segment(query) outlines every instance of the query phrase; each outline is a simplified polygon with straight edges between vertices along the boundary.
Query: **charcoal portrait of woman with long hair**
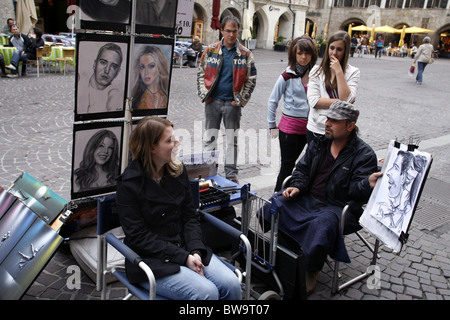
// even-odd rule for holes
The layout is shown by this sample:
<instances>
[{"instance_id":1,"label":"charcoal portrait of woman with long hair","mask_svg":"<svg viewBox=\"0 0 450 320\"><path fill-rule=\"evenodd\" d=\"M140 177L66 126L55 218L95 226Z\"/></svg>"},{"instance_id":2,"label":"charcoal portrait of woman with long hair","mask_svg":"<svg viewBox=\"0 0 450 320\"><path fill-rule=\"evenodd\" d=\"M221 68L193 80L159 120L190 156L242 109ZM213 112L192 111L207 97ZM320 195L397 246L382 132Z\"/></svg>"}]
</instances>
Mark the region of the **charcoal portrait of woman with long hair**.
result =
<instances>
[{"instance_id":1,"label":"charcoal portrait of woman with long hair","mask_svg":"<svg viewBox=\"0 0 450 320\"><path fill-rule=\"evenodd\" d=\"M116 179L120 172L120 144L118 138L115 133L108 129L101 129L94 133L87 142L84 149L81 161L79 163L79 167L74 171L73 188L73 192L83 192L116 185Z\"/></svg>"}]
</instances>

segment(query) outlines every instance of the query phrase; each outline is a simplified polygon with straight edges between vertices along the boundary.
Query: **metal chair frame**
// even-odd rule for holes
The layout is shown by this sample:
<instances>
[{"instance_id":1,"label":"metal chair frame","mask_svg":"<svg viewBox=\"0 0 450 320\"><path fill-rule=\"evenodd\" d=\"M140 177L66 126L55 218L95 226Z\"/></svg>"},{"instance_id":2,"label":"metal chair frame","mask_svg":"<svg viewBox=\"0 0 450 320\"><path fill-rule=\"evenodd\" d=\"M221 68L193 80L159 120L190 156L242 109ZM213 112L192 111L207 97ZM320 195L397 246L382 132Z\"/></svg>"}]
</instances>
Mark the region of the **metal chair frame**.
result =
<instances>
[{"instance_id":1,"label":"metal chair frame","mask_svg":"<svg viewBox=\"0 0 450 320\"><path fill-rule=\"evenodd\" d=\"M107 291L107 285L106 276L108 273L107 268L107 245L109 244L124 256L128 260L143 270L146 274L149 282L150 290L147 290L138 284L133 284L128 281L125 271L117 268L112 268L111 273L128 289L129 293L123 300L126 300L134 296L141 300L145 300L166 299L156 294L156 281L150 267L144 262L142 258L111 233L108 231L119 225L117 217L113 218L107 216L110 211L109 203L115 199L115 195L111 195L106 197L98 199L98 214L97 237L98 262L97 269L97 290L101 292L101 300L106 299ZM201 218L233 237L240 240L245 248L247 262L251 260L251 245L248 239L241 231L236 229L210 214L200 211ZM227 266L235 272L241 282L244 275L245 277L245 299L249 300L250 296L249 287L250 289L251 268L249 262L243 275L237 268L224 261Z\"/></svg>"}]
</instances>

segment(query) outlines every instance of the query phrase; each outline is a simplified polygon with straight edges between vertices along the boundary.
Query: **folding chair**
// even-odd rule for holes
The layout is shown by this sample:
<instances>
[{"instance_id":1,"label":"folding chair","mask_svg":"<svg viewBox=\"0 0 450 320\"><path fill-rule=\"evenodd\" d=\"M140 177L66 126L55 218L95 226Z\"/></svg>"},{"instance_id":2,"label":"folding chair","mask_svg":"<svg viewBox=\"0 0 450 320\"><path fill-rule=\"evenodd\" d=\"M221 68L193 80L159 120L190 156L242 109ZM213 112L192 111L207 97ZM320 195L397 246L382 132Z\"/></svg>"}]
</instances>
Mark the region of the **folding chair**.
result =
<instances>
[{"instance_id":1,"label":"folding chair","mask_svg":"<svg viewBox=\"0 0 450 320\"><path fill-rule=\"evenodd\" d=\"M150 290L147 290L138 284L129 283L125 271L117 268L112 268L111 273L128 289L129 293L123 300L129 299L133 296L141 300L167 299L157 295L154 275L149 266L144 263L142 258L111 233L108 231L120 225L117 214L115 212L115 194L107 197L98 199L98 205L97 209L98 215L97 220L98 256L97 279L97 290L102 292L100 297L106 300L107 288L106 276L107 274L107 245L110 245L123 255L127 259L141 268L146 274L148 278ZM209 214L200 211L201 218L212 224L219 229L223 230L232 237L241 240L245 246L248 261L250 261L251 255L251 250L250 243L243 233L222 221ZM236 273L241 282L243 274L237 268L224 261L223 261L230 269ZM250 268L246 268L246 285L250 283ZM248 286L245 287L246 298L249 298Z\"/></svg>"},{"instance_id":2,"label":"folding chair","mask_svg":"<svg viewBox=\"0 0 450 320\"><path fill-rule=\"evenodd\" d=\"M56 63L57 61L59 66L61 69L61 63L64 63L64 76L66 73L66 66L69 61L70 64L70 62L74 63L75 53L75 48L65 48L65 46L62 50L62 54L63 56L59 58L56 58ZM55 71L56 73L56 68Z\"/></svg>"}]
</instances>

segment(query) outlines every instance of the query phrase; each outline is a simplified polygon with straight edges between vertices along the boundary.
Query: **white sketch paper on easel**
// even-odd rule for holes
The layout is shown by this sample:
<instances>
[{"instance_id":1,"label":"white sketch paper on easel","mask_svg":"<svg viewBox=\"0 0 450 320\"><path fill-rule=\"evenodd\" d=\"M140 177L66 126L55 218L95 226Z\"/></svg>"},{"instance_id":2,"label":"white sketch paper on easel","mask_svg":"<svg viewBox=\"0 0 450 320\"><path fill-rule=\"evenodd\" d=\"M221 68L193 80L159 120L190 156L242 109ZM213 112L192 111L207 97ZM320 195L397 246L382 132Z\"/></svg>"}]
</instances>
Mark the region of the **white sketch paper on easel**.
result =
<instances>
[{"instance_id":1,"label":"white sketch paper on easel","mask_svg":"<svg viewBox=\"0 0 450 320\"><path fill-rule=\"evenodd\" d=\"M417 150L409 151L407 145L401 144L396 148L395 142L391 140L388 150L382 169L383 175L377 182L368 203L360 220L361 225L366 228L387 246L397 252L401 250L402 244L399 238L402 234L407 234L412 217L419 192L423 185L425 177L432 160L431 155Z\"/></svg>"}]
</instances>

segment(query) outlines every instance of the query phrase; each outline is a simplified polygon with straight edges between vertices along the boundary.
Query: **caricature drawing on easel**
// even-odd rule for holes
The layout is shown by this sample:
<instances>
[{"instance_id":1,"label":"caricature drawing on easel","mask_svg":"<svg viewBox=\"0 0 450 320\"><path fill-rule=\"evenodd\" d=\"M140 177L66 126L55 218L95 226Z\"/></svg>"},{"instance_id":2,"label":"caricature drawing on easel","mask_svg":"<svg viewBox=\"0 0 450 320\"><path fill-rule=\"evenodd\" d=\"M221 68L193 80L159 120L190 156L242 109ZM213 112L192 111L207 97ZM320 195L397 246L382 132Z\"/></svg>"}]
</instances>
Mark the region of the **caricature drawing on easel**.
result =
<instances>
[{"instance_id":1,"label":"caricature drawing on easel","mask_svg":"<svg viewBox=\"0 0 450 320\"><path fill-rule=\"evenodd\" d=\"M426 163L426 158L421 155L415 155L408 151L399 150L392 166L387 170L386 175L388 179L388 203L384 202L378 202L380 206L377 213L377 218L399 235L403 229L403 222L409 218L416 198Z\"/></svg>"}]
</instances>

